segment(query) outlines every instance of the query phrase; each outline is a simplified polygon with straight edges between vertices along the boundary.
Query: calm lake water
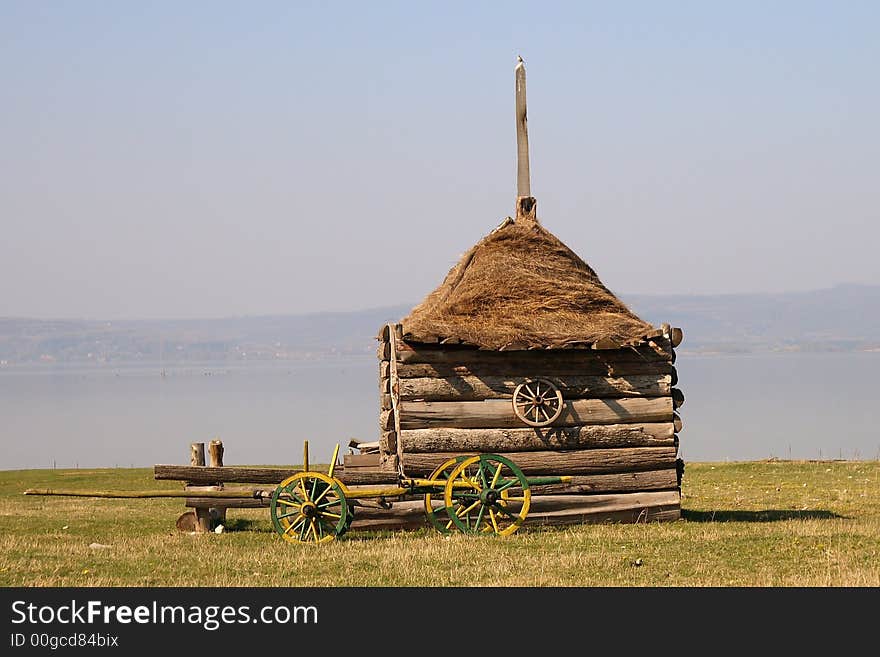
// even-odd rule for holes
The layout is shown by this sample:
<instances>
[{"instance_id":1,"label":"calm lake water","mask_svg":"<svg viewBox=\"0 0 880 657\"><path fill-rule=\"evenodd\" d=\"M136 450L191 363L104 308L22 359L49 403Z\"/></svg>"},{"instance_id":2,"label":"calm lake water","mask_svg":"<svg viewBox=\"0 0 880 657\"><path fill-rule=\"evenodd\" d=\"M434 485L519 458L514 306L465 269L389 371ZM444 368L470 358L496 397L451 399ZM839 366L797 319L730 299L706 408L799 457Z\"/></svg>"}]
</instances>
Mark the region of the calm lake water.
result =
<instances>
[{"instance_id":1,"label":"calm lake water","mask_svg":"<svg viewBox=\"0 0 880 657\"><path fill-rule=\"evenodd\" d=\"M0 371L0 469L63 467L147 467L157 463L189 464L189 443L223 439L226 464L288 464L301 462L303 440L309 440L312 460L327 462L337 441L344 452L349 439L374 440L378 439L378 366L374 358L318 363L213 363L172 366L142 365L4 367ZM770 457L802 459L880 459L880 433L876 416L880 408L876 379L880 353L837 353L833 354L763 354L728 356L693 356L680 353L676 365L686 402L679 412L683 420L680 454L686 461L758 460Z\"/></svg>"}]
</instances>

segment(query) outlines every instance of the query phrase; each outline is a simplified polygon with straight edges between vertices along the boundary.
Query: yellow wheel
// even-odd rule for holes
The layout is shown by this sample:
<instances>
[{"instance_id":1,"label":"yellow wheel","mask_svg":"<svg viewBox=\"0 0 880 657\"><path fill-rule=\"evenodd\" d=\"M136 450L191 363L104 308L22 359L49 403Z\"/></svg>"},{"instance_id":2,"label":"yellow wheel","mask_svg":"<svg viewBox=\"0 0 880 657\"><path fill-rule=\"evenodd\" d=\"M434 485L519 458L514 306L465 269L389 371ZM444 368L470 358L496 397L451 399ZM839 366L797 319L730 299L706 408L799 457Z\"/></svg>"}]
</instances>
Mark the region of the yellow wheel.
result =
<instances>
[{"instance_id":1,"label":"yellow wheel","mask_svg":"<svg viewBox=\"0 0 880 657\"><path fill-rule=\"evenodd\" d=\"M433 482L437 482L433 492L426 493L424 497L424 505L427 518L433 527L438 531L445 534L455 529L455 525L449 515L444 500L443 492L447 479L456 466L468 457L462 456L457 456L446 461L435 469L428 478Z\"/></svg>"},{"instance_id":2,"label":"yellow wheel","mask_svg":"<svg viewBox=\"0 0 880 657\"><path fill-rule=\"evenodd\" d=\"M497 535L511 535L522 525L529 511L531 495L528 481L518 466L508 459L495 454L480 454L466 459L457 465L449 475L444 491L444 500L451 520L458 529L469 534L491 533Z\"/></svg>"},{"instance_id":3,"label":"yellow wheel","mask_svg":"<svg viewBox=\"0 0 880 657\"><path fill-rule=\"evenodd\" d=\"M270 513L273 525L277 533L285 540L290 542L321 543L331 541L345 532L350 525L349 518L351 513L340 482L334 478L319 472L300 472L285 480L274 490L270 503Z\"/></svg>"}]
</instances>

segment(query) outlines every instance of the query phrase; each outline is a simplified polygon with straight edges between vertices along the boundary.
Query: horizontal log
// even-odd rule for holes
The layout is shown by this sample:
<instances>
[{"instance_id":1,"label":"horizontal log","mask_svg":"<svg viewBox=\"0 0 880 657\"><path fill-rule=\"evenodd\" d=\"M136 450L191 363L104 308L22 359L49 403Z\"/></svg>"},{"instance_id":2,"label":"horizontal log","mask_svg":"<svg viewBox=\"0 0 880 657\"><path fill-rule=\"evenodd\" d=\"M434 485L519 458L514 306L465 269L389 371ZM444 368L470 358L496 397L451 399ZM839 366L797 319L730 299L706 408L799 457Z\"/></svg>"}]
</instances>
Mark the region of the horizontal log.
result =
<instances>
[{"instance_id":1,"label":"horizontal log","mask_svg":"<svg viewBox=\"0 0 880 657\"><path fill-rule=\"evenodd\" d=\"M668 469L637 472L585 475L574 475L569 482L531 487L534 495L563 494L579 493L586 494L675 489L679 484L676 468Z\"/></svg>"},{"instance_id":2,"label":"horizontal log","mask_svg":"<svg viewBox=\"0 0 880 657\"><path fill-rule=\"evenodd\" d=\"M511 399L516 387L523 382L522 378L499 376L458 376L446 378L424 377L402 379L400 383L400 399L404 401L420 400L431 401L458 401L496 399ZM652 397L672 395L671 374L655 374L624 377L586 376L543 376L560 389L566 399L583 398Z\"/></svg>"},{"instance_id":3,"label":"horizontal log","mask_svg":"<svg viewBox=\"0 0 880 657\"><path fill-rule=\"evenodd\" d=\"M377 470L360 469L346 470L343 468L338 468L333 474L347 485L375 485L386 484L397 485L398 479L396 470L391 470L385 471L381 469Z\"/></svg>"},{"instance_id":4,"label":"horizontal log","mask_svg":"<svg viewBox=\"0 0 880 657\"><path fill-rule=\"evenodd\" d=\"M619 448L564 451L547 451L504 453L500 454L509 458L527 475L574 475L670 469L675 467L676 447L637 447L635 448ZM458 455L458 453L403 453L404 472L409 476L422 476L430 474L433 470L447 460Z\"/></svg>"},{"instance_id":5,"label":"horizontal log","mask_svg":"<svg viewBox=\"0 0 880 657\"><path fill-rule=\"evenodd\" d=\"M202 485L225 483L264 483L277 484L301 470L292 468L269 468L246 466L224 466L220 467L165 465L154 465L154 478L158 480L170 480L185 481L193 484Z\"/></svg>"},{"instance_id":6,"label":"horizontal log","mask_svg":"<svg viewBox=\"0 0 880 657\"><path fill-rule=\"evenodd\" d=\"M674 446L675 441L673 422L659 423L645 423L536 428L527 427L511 429L449 428L414 429L401 431L401 442L403 451L409 453L451 452L509 452L623 447Z\"/></svg>"},{"instance_id":7,"label":"horizontal log","mask_svg":"<svg viewBox=\"0 0 880 657\"><path fill-rule=\"evenodd\" d=\"M470 366L482 364L495 365L509 361L523 362L538 367L575 363L670 362L673 357L671 343L665 338L656 338L647 346L597 350L587 349L500 351L450 347L438 348L414 347L406 343L397 345L396 352L398 362L408 364L437 364ZM390 349L385 350L380 346L379 360L390 358Z\"/></svg>"},{"instance_id":8,"label":"horizontal log","mask_svg":"<svg viewBox=\"0 0 880 657\"><path fill-rule=\"evenodd\" d=\"M390 344L387 342L383 342L378 345L377 351L377 357L381 360L389 360L391 351Z\"/></svg>"},{"instance_id":9,"label":"horizontal log","mask_svg":"<svg viewBox=\"0 0 880 657\"><path fill-rule=\"evenodd\" d=\"M682 430L683 425L681 417L677 413L673 413L673 424L675 432L678 433Z\"/></svg>"},{"instance_id":10,"label":"horizontal log","mask_svg":"<svg viewBox=\"0 0 880 657\"><path fill-rule=\"evenodd\" d=\"M649 491L615 494L553 496L549 495L533 495L524 527L537 526L615 522L628 523L677 520L680 516L680 496L677 490L664 491ZM423 501L408 500L394 503L391 509L356 507L351 530L370 531L408 529L429 527L425 514Z\"/></svg>"},{"instance_id":11,"label":"horizontal log","mask_svg":"<svg viewBox=\"0 0 880 657\"><path fill-rule=\"evenodd\" d=\"M512 402L507 400L487 400L481 401L447 402L401 402L400 407L400 429L413 429L441 427L480 428L520 428L527 425L514 414ZM557 427L602 424L668 422L673 419L672 397L652 398L588 399L565 400L562 414L552 424ZM383 428L390 429L387 417Z\"/></svg>"},{"instance_id":12,"label":"horizontal log","mask_svg":"<svg viewBox=\"0 0 880 657\"><path fill-rule=\"evenodd\" d=\"M380 394L380 408L383 410L391 410L393 407L392 398L390 394Z\"/></svg>"},{"instance_id":13,"label":"horizontal log","mask_svg":"<svg viewBox=\"0 0 880 657\"><path fill-rule=\"evenodd\" d=\"M413 364L401 363L397 364L397 374L400 379L423 377L436 377L445 378L463 376L475 376L479 378L494 376L516 377L522 379L533 377L557 377L593 375L615 377L638 375L673 375L673 386L676 382L675 367L669 362L660 361L652 362L606 362L594 356L595 359L582 362L561 360L554 363L538 363L518 358L502 359L488 363L473 363L465 365L459 365L436 363L419 363ZM589 352L601 354L607 352Z\"/></svg>"}]
</instances>

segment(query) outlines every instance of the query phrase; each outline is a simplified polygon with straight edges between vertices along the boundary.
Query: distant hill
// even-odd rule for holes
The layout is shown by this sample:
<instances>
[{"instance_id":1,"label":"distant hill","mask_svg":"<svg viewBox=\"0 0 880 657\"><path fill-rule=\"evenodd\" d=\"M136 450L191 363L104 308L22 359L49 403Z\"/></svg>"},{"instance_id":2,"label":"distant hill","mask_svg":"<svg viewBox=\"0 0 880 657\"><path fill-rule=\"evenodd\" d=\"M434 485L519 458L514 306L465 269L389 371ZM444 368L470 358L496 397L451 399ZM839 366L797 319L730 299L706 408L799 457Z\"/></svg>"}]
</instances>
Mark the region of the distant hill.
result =
<instances>
[{"instance_id":1,"label":"distant hill","mask_svg":"<svg viewBox=\"0 0 880 657\"><path fill-rule=\"evenodd\" d=\"M823 351L879 349L880 345L880 286L842 284L831 288L804 292L761 294L631 296L623 298L637 314L647 321L656 324L666 322L684 329L685 340L680 348L697 351L755 351L778 350Z\"/></svg>"},{"instance_id":2,"label":"distant hill","mask_svg":"<svg viewBox=\"0 0 880 657\"><path fill-rule=\"evenodd\" d=\"M360 311L281 316L240 317L196 320L140 320L110 321L59 319L0 318L0 364L44 362L128 362L135 361L172 363L214 360L251 360L322 359L373 354L379 327L407 315L412 303ZM684 329L685 340L679 349L695 352L813 351L880 350L880 286L846 285L806 292L772 294L688 295L622 295L623 300L642 318L656 325L666 322Z\"/></svg>"}]
</instances>

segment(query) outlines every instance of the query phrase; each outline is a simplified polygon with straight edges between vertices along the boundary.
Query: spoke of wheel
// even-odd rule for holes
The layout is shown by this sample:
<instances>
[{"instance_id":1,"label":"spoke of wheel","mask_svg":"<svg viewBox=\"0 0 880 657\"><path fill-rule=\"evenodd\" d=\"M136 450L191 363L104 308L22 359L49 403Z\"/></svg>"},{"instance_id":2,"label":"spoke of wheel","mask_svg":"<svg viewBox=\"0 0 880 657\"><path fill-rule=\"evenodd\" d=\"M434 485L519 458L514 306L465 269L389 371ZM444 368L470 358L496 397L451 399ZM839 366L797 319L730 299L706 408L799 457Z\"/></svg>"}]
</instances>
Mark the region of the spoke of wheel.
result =
<instances>
[{"instance_id":1,"label":"spoke of wheel","mask_svg":"<svg viewBox=\"0 0 880 657\"><path fill-rule=\"evenodd\" d=\"M462 506L463 510L457 513L458 517L462 517L461 513L469 514L478 504L480 504L479 500L477 500L469 506L467 507Z\"/></svg>"},{"instance_id":2,"label":"spoke of wheel","mask_svg":"<svg viewBox=\"0 0 880 657\"><path fill-rule=\"evenodd\" d=\"M525 502L525 497L508 497L504 498L505 502L514 501Z\"/></svg>"},{"instance_id":3,"label":"spoke of wheel","mask_svg":"<svg viewBox=\"0 0 880 657\"><path fill-rule=\"evenodd\" d=\"M519 483L517 479L504 480L506 481L502 485L496 488L497 492L501 492L508 489L513 486Z\"/></svg>"},{"instance_id":4,"label":"spoke of wheel","mask_svg":"<svg viewBox=\"0 0 880 657\"><path fill-rule=\"evenodd\" d=\"M535 421L538 422L538 410L540 407L536 405L534 408L535 412Z\"/></svg>"},{"instance_id":5,"label":"spoke of wheel","mask_svg":"<svg viewBox=\"0 0 880 657\"><path fill-rule=\"evenodd\" d=\"M545 420L549 420L550 416L544 411L543 407L538 407L545 418Z\"/></svg>"},{"instance_id":6,"label":"spoke of wheel","mask_svg":"<svg viewBox=\"0 0 880 657\"><path fill-rule=\"evenodd\" d=\"M481 459L478 473L482 489L488 488L488 484L485 471L484 463Z\"/></svg>"},{"instance_id":7,"label":"spoke of wheel","mask_svg":"<svg viewBox=\"0 0 880 657\"><path fill-rule=\"evenodd\" d=\"M327 493L331 491L333 487L328 485L322 493L316 498L312 501L317 505L327 494Z\"/></svg>"},{"instance_id":8,"label":"spoke of wheel","mask_svg":"<svg viewBox=\"0 0 880 657\"><path fill-rule=\"evenodd\" d=\"M301 514L299 510L295 510L297 511L292 511L289 513L284 514L280 515L277 516L278 519L286 518L292 516Z\"/></svg>"},{"instance_id":9,"label":"spoke of wheel","mask_svg":"<svg viewBox=\"0 0 880 657\"><path fill-rule=\"evenodd\" d=\"M479 529L483 521L484 514L486 507L485 503L480 505L480 506L475 525L475 529Z\"/></svg>"},{"instance_id":10,"label":"spoke of wheel","mask_svg":"<svg viewBox=\"0 0 880 657\"><path fill-rule=\"evenodd\" d=\"M493 509L490 506L489 511L490 517L492 525L496 534L500 532L495 514Z\"/></svg>"},{"instance_id":11,"label":"spoke of wheel","mask_svg":"<svg viewBox=\"0 0 880 657\"><path fill-rule=\"evenodd\" d=\"M497 483L500 476L503 464L499 462L498 466L492 480L490 487L494 489Z\"/></svg>"},{"instance_id":12,"label":"spoke of wheel","mask_svg":"<svg viewBox=\"0 0 880 657\"><path fill-rule=\"evenodd\" d=\"M285 529L284 534L287 534L293 530L302 523L303 520L305 520L305 516L301 516L299 520L295 522L291 522L291 524Z\"/></svg>"},{"instance_id":13,"label":"spoke of wheel","mask_svg":"<svg viewBox=\"0 0 880 657\"><path fill-rule=\"evenodd\" d=\"M316 524L314 519L310 519L310 522L309 527L311 532L315 539L315 542L319 542L317 532L315 528L315 524Z\"/></svg>"},{"instance_id":14,"label":"spoke of wheel","mask_svg":"<svg viewBox=\"0 0 880 657\"><path fill-rule=\"evenodd\" d=\"M309 526L308 518L304 518L305 522L303 522L299 534L299 539L301 542L305 542L305 537L306 531Z\"/></svg>"},{"instance_id":15,"label":"spoke of wheel","mask_svg":"<svg viewBox=\"0 0 880 657\"><path fill-rule=\"evenodd\" d=\"M317 531L320 535L321 539L322 538L324 537L323 524L320 518L315 522L316 528L317 526ZM316 542L318 542L318 537L316 534Z\"/></svg>"},{"instance_id":16,"label":"spoke of wheel","mask_svg":"<svg viewBox=\"0 0 880 657\"><path fill-rule=\"evenodd\" d=\"M540 392L540 382L536 383L535 394L534 392L535 397L539 396Z\"/></svg>"},{"instance_id":17,"label":"spoke of wheel","mask_svg":"<svg viewBox=\"0 0 880 657\"><path fill-rule=\"evenodd\" d=\"M299 480L299 484L302 491L306 502L310 501L310 499L307 491L305 487L304 478Z\"/></svg>"},{"instance_id":18,"label":"spoke of wheel","mask_svg":"<svg viewBox=\"0 0 880 657\"><path fill-rule=\"evenodd\" d=\"M495 509L501 513L509 517L514 517L514 514L507 510L504 506L500 504L496 504Z\"/></svg>"},{"instance_id":19,"label":"spoke of wheel","mask_svg":"<svg viewBox=\"0 0 880 657\"><path fill-rule=\"evenodd\" d=\"M279 498L275 500L278 503L287 506L293 506L298 507L298 508L302 506L301 503L293 503Z\"/></svg>"},{"instance_id":20,"label":"spoke of wheel","mask_svg":"<svg viewBox=\"0 0 880 657\"><path fill-rule=\"evenodd\" d=\"M321 516L327 516L338 519L341 519L341 514L338 514L332 513L328 511L323 511Z\"/></svg>"}]
</instances>

